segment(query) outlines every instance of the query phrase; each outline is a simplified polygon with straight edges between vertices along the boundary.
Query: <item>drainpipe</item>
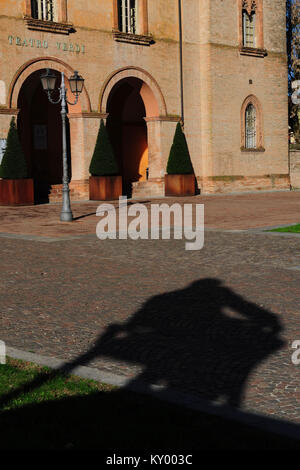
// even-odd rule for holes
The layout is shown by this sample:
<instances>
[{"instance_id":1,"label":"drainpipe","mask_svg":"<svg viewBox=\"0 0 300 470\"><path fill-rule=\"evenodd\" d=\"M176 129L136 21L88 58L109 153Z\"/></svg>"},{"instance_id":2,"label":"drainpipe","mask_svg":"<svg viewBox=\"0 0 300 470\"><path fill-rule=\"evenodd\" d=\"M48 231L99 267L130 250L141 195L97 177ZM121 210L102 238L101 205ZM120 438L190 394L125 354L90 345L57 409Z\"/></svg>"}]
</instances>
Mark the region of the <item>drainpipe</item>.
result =
<instances>
[{"instance_id":1,"label":"drainpipe","mask_svg":"<svg viewBox=\"0 0 300 470\"><path fill-rule=\"evenodd\" d=\"M182 125L184 128L184 98L183 77L183 44L182 23L182 9L181 0L178 0L179 25L179 38L180 58L180 84L181 104L181 115Z\"/></svg>"}]
</instances>

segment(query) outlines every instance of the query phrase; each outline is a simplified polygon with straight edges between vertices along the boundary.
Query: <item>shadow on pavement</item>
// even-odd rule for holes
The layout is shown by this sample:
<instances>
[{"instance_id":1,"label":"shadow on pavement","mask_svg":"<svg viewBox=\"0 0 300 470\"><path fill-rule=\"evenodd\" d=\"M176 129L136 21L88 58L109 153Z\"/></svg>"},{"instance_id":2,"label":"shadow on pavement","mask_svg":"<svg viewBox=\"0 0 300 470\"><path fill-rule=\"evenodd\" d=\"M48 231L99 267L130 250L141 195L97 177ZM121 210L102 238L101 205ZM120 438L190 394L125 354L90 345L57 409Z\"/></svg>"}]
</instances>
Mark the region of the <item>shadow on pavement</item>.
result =
<instances>
[{"instance_id":1,"label":"shadow on pavement","mask_svg":"<svg viewBox=\"0 0 300 470\"><path fill-rule=\"evenodd\" d=\"M92 213L85 214L77 217L73 217L73 221L80 220L84 218L90 217L91 216L95 216L96 214L96 212L92 212Z\"/></svg>"},{"instance_id":2,"label":"shadow on pavement","mask_svg":"<svg viewBox=\"0 0 300 470\"><path fill-rule=\"evenodd\" d=\"M159 390L156 397L134 393L141 382L145 392L151 391L155 385L165 392L175 390L192 393L207 403L235 410L241 407L249 375L262 361L282 348L285 344L281 337L282 328L275 314L263 309L239 296L216 279L204 279L195 282L183 289L152 297L131 318L127 323L110 325L89 351L50 374L41 374L31 382L1 398L1 407L22 394L32 391L61 373L68 374L79 365L87 365L97 357L105 357L142 366L142 372L130 381L128 387L107 393L103 392L83 397L76 397L28 406L16 410L3 412L0 425L6 436L0 446L9 446L11 442L20 442L24 447L70 448L129 449L159 449L286 448L297 447L296 441L253 428L227 418L187 409L179 405L165 403L159 400Z\"/></svg>"}]
</instances>

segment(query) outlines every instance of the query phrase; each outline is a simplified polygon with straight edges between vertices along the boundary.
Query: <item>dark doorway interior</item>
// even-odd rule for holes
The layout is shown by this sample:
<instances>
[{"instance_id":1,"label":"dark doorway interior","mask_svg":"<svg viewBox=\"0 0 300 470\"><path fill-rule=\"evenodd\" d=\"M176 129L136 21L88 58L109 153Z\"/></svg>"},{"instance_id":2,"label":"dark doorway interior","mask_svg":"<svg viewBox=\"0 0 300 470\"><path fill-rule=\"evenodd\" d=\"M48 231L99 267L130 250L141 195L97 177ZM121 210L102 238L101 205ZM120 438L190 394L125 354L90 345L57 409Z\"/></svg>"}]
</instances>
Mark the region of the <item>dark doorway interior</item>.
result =
<instances>
[{"instance_id":1,"label":"dark doorway interior","mask_svg":"<svg viewBox=\"0 0 300 470\"><path fill-rule=\"evenodd\" d=\"M124 194L131 196L133 182L142 181L147 179L148 169L148 150L147 127L146 123L144 119L146 115L145 107L140 92L143 82L137 78L131 77L120 81L113 89L108 100L108 110L109 116L107 122L107 128L122 174L123 180Z\"/></svg>"},{"instance_id":2,"label":"dark doorway interior","mask_svg":"<svg viewBox=\"0 0 300 470\"><path fill-rule=\"evenodd\" d=\"M46 94L41 87L40 76L43 70L39 70L31 75L24 83L21 89L18 100L18 107L20 110L18 118L18 127L22 146L26 156L31 175L34 179L35 185L35 202L40 203L49 202L49 195L52 185L62 184L62 129L60 112L61 108L60 104L54 105L50 103ZM67 131L68 153L70 156L70 148L69 127L67 124ZM56 71L57 75L57 84L59 87L60 81L60 74ZM57 91L53 97L56 101L59 95Z\"/></svg>"}]
</instances>

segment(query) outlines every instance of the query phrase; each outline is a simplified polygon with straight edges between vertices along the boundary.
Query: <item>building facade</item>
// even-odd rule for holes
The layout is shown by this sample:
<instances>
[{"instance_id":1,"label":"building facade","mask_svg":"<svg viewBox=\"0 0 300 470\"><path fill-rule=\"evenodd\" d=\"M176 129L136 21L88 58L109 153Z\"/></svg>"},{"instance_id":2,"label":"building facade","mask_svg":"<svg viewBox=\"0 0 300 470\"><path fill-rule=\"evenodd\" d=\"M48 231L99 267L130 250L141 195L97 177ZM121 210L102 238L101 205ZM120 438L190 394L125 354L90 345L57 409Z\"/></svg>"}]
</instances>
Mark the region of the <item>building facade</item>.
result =
<instances>
[{"instance_id":1,"label":"building facade","mask_svg":"<svg viewBox=\"0 0 300 470\"><path fill-rule=\"evenodd\" d=\"M85 78L85 87L78 103L68 109L68 142L71 172L71 195L73 199L88 199L89 167L101 118L105 120L122 172L125 191L136 196L158 196L164 194L164 177L168 157L177 122L182 120L200 193L268 189L289 189L287 69L285 18L285 0L0 0L0 142L5 143L11 117L16 116L21 141L31 173L36 183L37 198L54 200L60 196L62 171L60 106L50 104L40 84L40 76L47 67L56 72L59 80L62 71L68 79L76 69ZM74 98L69 90L68 97L70 101Z\"/></svg>"}]
</instances>

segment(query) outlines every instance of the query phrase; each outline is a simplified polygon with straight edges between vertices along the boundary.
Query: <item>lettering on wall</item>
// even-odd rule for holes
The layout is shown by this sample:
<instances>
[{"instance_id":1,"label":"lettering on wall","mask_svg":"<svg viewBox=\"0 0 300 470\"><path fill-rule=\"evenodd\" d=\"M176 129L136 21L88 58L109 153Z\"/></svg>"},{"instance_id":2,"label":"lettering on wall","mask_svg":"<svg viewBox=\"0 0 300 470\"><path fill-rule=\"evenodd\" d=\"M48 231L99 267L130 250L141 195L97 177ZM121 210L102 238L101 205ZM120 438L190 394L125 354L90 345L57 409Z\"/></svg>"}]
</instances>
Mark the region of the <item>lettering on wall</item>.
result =
<instances>
[{"instance_id":1,"label":"lettering on wall","mask_svg":"<svg viewBox=\"0 0 300 470\"><path fill-rule=\"evenodd\" d=\"M42 40L29 38L21 38L16 36L9 35L8 38L9 45L13 45L26 48L48 49L49 45L48 40ZM65 52L72 52L78 54L85 54L86 50L85 46L75 43L58 42L58 41L54 44L58 50Z\"/></svg>"}]
</instances>

